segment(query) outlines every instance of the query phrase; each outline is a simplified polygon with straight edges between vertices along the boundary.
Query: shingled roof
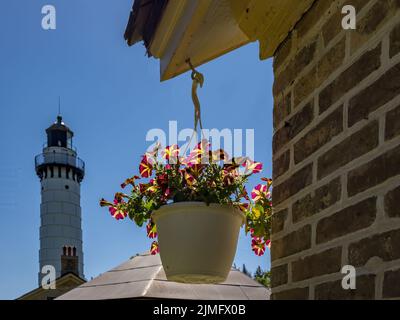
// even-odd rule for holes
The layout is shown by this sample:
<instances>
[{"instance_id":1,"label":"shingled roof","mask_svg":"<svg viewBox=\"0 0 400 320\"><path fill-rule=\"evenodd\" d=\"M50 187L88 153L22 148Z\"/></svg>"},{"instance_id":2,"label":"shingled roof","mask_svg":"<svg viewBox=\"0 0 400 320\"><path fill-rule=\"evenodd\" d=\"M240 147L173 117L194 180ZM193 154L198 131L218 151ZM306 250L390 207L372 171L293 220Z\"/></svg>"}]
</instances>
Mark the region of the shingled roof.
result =
<instances>
[{"instance_id":1,"label":"shingled roof","mask_svg":"<svg viewBox=\"0 0 400 320\"><path fill-rule=\"evenodd\" d=\"M134 257L115 268L84 284L57 298L59 300L100 300L123 299L141 299L145 298L166 299L184 299L203 300L207 299L216 300L233 300L237 299L244 300L269 300L270 294L270 290L266 288L238 270L232 269L226 281L220 284L188 284L172 282L166 279L159 255L152 255L145 253Z\"/></svg>"}]
</instances>

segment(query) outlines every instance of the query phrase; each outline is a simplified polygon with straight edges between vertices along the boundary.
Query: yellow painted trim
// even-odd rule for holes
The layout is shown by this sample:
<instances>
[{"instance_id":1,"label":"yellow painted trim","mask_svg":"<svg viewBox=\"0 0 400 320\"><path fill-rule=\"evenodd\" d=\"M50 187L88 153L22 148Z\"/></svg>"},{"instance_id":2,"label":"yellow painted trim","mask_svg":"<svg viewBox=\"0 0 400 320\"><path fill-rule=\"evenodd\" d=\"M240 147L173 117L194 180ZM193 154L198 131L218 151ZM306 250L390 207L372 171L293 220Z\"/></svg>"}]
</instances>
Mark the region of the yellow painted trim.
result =
<instances>
[{"instance_id":1,"label":"yellow painted trim","mask_svg":"<svg viewBox=\"0 0 400 320\"><path fill-rule=\"evenodd\" d=\"M155 57L160 59L160 80L165 81L191 69L185 62L190 57L192 64L196 67L250 42L259 40L260 46L260 59L265 59L272 56L294 26L315 0L224 0L219 3L215 0L171 0L167 6L150 47L150 51ZM227 33L233 36L223 44L219 46L217 36L206 32L209 23L211 28L218 30L218 20L217 15L213 16L214 10L219 16L230 20L221 20L220 28L229 27ZM211 46L199 47L200 43L205 41L206 37L212 38ZM224 21L232 21L225 25ZM200 42L195 41L200 36ZM220 38L221 33L217 33Z\"/></svg>"},{"instance_id":2,"label":"yellow painted trim","mask_svg":"<svg viewBox=\"0 0 400 320\"><path fill-rule=\"evenodd\" d=\"M260 59L265 59L271 57L281 42L285 39L287 35L301 17L311 6L315 0L301 0L303 1L294 0L228 0L234 17L242 31L252 40L258 40L260 43Z\"/></svg>"},{"instance_id":3,"label":"yellow painted trim","mask_svg":"<svg viewBox=\"0 0 400 320\"><path fill-rule=\"evenodd\" d=\"M157 58L161 58L162 57L169 42L171 37L175 31L177 25L188 4L188 1L180 0L169 0L164 12L161 20L158 26L154 37L150 46L150 51L153 56Z\"/></svg>"}]
</instances>

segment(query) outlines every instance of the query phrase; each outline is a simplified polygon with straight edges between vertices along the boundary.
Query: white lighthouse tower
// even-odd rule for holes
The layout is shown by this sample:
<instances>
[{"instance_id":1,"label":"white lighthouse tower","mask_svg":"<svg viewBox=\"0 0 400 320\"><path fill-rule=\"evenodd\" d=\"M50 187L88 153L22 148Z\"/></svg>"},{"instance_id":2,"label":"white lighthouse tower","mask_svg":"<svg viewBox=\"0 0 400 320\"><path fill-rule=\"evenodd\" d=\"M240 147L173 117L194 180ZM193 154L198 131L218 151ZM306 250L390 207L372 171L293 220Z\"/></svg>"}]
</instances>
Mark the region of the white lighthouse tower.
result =
<instances>
[{"instance_id":1,"label":"white lighthouse tower","mask_svg":"<svg viewBox=\"0 0 400 320\"><path fill-rule=\"evenodd\" d=\"M54 266L57 278L71 272L84 279L82 240L80 194L80 184L84 178L85 168L84 162L77 157L77 152L72 143L73 133L64 123L61 116L57 116L57 121L46 130L47 142L43 149L43 153L35 157L35 164L36 172L41 182L41 218L39 262L40 266L39 275L39 286L41 283L43 266L50 265Z\"/></svg>"}]
</instances>

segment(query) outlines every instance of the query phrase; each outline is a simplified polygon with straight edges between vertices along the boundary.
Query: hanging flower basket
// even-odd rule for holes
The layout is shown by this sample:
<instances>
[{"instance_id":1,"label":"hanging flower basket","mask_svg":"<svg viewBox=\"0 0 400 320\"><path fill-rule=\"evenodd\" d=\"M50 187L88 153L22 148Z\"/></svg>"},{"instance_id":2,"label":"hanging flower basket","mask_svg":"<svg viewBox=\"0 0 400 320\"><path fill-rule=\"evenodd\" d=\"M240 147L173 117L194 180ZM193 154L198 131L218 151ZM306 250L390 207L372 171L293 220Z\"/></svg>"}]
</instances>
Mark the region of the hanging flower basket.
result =
<instances>
[{"instance_id":1,"label":"hanging flower basket","mask_svg":"<svg viewBox=\"0 0 400 320\"><path fill-rule=\"evenodd\" d=\"M165 148L159 156L160 145L144 155L139 166L140 176L134 176L128 179L120 186L124 189L131 187L130 193L116 192L113 203L102 199L100 205L109 207L110 214L118 220L128 217L139 226L146 224L147 236L152 239L159 238L152 242L150 251L153 255L160 252L162 264L168 280L180 282L199 283L217 283L225 280L231 268L235 255L240 227L244 224L246 233L250 232L252 239L252 250L258 255L264 254L266 246L270 245L269 241L272 205L270 191L272 180L265 178L261 179L266 183L257 185L251 193L251 200L244 186L250 176L262 170L262 164L246 158L230 158L222 149L211 151L211 145L204 139L186 156L181 157L179 147L175 145ZM147 182L137 183L138 179L146 179Z\"/></svg>"},{"instance_id":2,"label":"hanging flower basket","mask_svg":"<svg viewBox=\"0 0 400 320\"><path fill-rule=\"evenodd\" d=\"M200 283L217 283L225 280L231 268L235 255L240 228L245 222L245 214L238 209L229 205L213 204L207 205L201 202L182 202L162 206L161 208L154 212L153 217L154 221L157 226L161 260L168 279L177 282Z\"/></svg>"}]
</instances>

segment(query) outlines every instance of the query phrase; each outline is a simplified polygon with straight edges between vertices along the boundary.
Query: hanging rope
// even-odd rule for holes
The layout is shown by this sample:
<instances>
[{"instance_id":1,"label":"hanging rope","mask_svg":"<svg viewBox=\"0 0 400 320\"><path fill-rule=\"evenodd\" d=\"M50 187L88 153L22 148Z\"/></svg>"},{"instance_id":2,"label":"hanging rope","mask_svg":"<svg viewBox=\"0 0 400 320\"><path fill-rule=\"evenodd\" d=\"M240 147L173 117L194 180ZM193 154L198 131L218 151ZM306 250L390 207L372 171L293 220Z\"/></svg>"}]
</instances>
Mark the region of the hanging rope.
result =
<instances>
[{"instance_id":1,"label":"hanging rope","mask_svg":"<svg viewBox=\"0 0 400 320\"><path fill-rule=\"evenodd\" d=\"M196 70L194 68L190 60L188 58L187 62L192 70L191 77L193 81L192 86L192 98L195 110L194 119L194 130L197 134L197 127L200 126L201 133L203 129L202 125L201 116L200 102L198 98L197 93L198 86L202 87L204 83L204 78L203 74L202 74Z\"/></svg>"},{"instance_id":2,"label":"hanging rope","mask_svg":"<svg viewBox=\"0 0 400 320\"><path fill-rule=\"evenodd\" d=\"M201 117L201 113L200 102L197 93L198 86L202 87L204 83L204 78L203 74L197 71L193 66L190 60L190 59L186 60L192 71L191 76L192 80L193 80L191 93L194 106L194 130L184 153L185 154L192 141L194 135L196 134L196 139L197 137L197 128L200 127L200 131L203 138L205 139L202 123Z\"/></svg>"}]
</instances>

